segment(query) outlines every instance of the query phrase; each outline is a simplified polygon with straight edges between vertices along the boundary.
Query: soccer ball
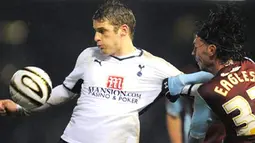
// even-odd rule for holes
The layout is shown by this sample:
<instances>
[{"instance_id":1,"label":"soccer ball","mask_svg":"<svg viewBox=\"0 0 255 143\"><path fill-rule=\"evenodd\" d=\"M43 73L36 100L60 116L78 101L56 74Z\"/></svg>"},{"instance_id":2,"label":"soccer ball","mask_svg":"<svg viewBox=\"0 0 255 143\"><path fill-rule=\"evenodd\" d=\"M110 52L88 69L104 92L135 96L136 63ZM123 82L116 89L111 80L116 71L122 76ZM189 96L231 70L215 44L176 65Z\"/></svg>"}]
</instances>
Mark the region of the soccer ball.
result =
<instances>
[{"instance_id":1,"label":"soccer ball","mask_svg":"<svg viewBox=\"0 0 255 143\"><path fill-rule=\"evenodd\" d=\"M24 108L28 110L31 110L41 106L49 99L52 89L52 84L51 80L49 76L45 71L40 68L32 66L28 66L15 72L11 79L9 87L10 92L12 100Z\"/></svg>"}]
</instances>

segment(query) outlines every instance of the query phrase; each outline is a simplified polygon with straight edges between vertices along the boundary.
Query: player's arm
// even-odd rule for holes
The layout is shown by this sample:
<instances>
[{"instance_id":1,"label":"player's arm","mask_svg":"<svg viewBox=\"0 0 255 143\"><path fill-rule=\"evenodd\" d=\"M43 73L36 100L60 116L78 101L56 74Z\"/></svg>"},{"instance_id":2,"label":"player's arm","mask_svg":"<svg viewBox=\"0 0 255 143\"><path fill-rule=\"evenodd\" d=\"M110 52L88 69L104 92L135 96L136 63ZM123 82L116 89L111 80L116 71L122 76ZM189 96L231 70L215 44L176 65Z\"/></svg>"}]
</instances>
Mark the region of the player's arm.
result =
<instances>
[{"instance_id":1,"label":"player's arm","mask_svg":"<svg viewBox=\"0 0 255 143\"><path fill-rule=\"evenodd\" d=\"M201 83L209 81L213 76L212 74L205 72L195 72L197 73L187 74L183 74L172 77L166 78L163 82L162 90L165 91L165 94L168 99L172 102L174 102L178 99L180 94L186 95L188 96L193 95L191 96L196 96L197 92L197 90L200 86L200 84L190 86L189 84L196 83ZM203 142L206 133L211 122L211 111L203 100L200 101L200 98L195 97L195 105L192 119L191 123L191 127L189 137L189 142L192 143L198 143Z\"/></svg>"},{"instance_id":2,"label":"player's arm","mask_svg":"<svg viewBox=\"0 0 255 143\"><path fill-rule=\"evenodd\" d=\"M74 98L77 94L76 94L69 90L63 85L59 85L54 88L53 89L50 97L46 103L40 107L33 110L31 111L33 112L37 112L42 111L52 106L58 105L66 102Z\"/></svg>"},{"instance_id":3,"label":"player's arm","mask_svg":"<svg viewBox=\"0 0 255 143\"><path fill-rule=\"evenodd\" d=\"M211 109L204 100L203 100L198 91L198 88L203 84L197 84L193 85L185 85L180 94L183 96L193 96L194 98L194 106L193 104L194 109L191 122L189 134L188 138L188 142L191 143L203 143L204 139L205 139L206 133L211 125L216 119L216 116ZM177 102L174 103L178 103L179 99Z\"/></svg>"},{"instance_id":4,"label":"player's arm","mask_svg":"<svg viewBox=\"0 0 255 143\"><path fill-rule=\"evenodd\" d=\"M59 85L54 88L53 89L50 97L47 102L43 105L39 107L32 110L27 110L18 104L13 101L9 99L4 100L0 100L0 115L3 116L9 115L16 116L29 116L31 113L36 112L42 111L52 106L60 104L65 102L73 98L76 94L66 89L63 85Z\"/></svg>"},{"instance_id":5,"label":"player's arm","mask_svg":"<svg viewBox=\"0 0 255 143\"><path fill-rule=\"evenodd\" d=\"M166 126L168 131L169 139L171 142L172 143L183 143L183 139L182 122L181 114L182 110L181 102L172 103L168 101L167 101L165 105L166 107ZM160 72L162 72L158 75L162 76L161 79L168 77L176 76L177 75L182 74L182 72L174 66L171 64L162 59L158 59L159 63L156 64L159 69ZM162 89L161 94L165 95L164 94L164 91ZM160 81L160 85L162 82L163 81Z\"/></svg>"},{"instance_id":6,"label":"player's arm","mask_svg":"<svg viewBox=\"0 0 255 143\"><path fill-rule=\"evenodd\" d=\"M198 88L201 84L193 86L191 88L193 87L193 89L190 89L190 93L188 94L187 92L184 94L189 95L193 95L194 97L194 106L193 104L194 109L191 122L190 131L188 141L190 143L202 143L204 140L207 132L209 128L214 120L215 116L211 109L209 107L203 99L198 94L197 90ZM196 94L198 95L195 95Z\"/></svg>"},{"instance_id":7,"label":"player's arm","mask_svg":"<svg viewBox=\"0 0 255 143\"><path fill-rule=\"evenodd\" d=\"M76 62L75 66L73 70L65 79L65 80L62 85L59 85L54 88L53 89L49 99L48 100L45 104L38 108L33 110L29 111L17 104L11 100L0 100L0 115L26 115L30 115L30 113L44 110L54 105L57 105L65 102L75 97L75 95L79 94L81 89L82 80L80 80L84 72L84 68L83 64L89 50L85 49L79 56Z\"/></svg>"},{"instance_id":8,"label":"player's arm","mask_svg":"<svg viewBox=\"0 0 255 143\"><path fill-rule=\"evenodd\" d=\"M169 102L167 99L166 102L166 124L170 141L172 142L170 143L182 143L183 141L183 135L182 126L183 124L181 116L182 108L182 104L179 99L176 103Z\"/></svg>"},{"instance_id":9,"label":"player's arm","mask_svg":"<svg viewBox=\"0 0 255 143\"><path fill-rule=\"evenodd\" d=\"M65 102L75 97L76 94L72 92L67 89L62 85L60 85L53 88L53 89L50 97L47 102L43 105L39 107L32 110L27 110L13 101L9 99L4 100L0 100L0 115L3 116L9 115L14 116L28 116L32 113L35 112L39 112L44 110L52 106L60 104Z\"/></svg>"},{"instance_id":10,"label":"player's arm","mask_svg":"<svg viewBox=\"0 0 255 143\"><path fill-rule=\"evenodd\" d=\"M218 121L218 119L217 117L201 96L199 92L198 91L199 87L203 84L197 84L193 85L186 85L181 92L182 96L193 96L194 98L194 110L191 123L189 138L189 143L202 143L204 140L207 132L209 128L213 123L214 122Z\"/></svg>"},{"instance_id":11,"label":"player's arm","mask_svg":"<svg viewBox=\"0 0 255 143\"><path fill-rule=\"evenodd\" d=\"M45 104L40 107L35 109L31 111L28 111L23 108L19 109L19 113L21 113L23 115L28 115L32 112L39 112L44 110L52 106L62 104L60 103L64 103L72 99L81 92L81 86L83 82L84 81L80 79L82 78L84 71L84 62L86 61L85 59L87 56L89 49L86 49L79 55L74 68L72 72L66 77L63 83L63 84L57 86L53 88L52 92L50 97Z\"/></svg>"},{"instance_id":12,"label":"player's arm","mask_svg":"<svg viewBox=\"0 0 255 143\"><path fill-rule=\"evenodd\" d=\"M163 80L162 87L163 94L172 102L175 102L179 97L183 89L186 85L189 85L199 83L203 83L208 81L212 79L213 77L214 76L210 73L202 71L198 71L200 72L197 72L189 74L178 74L180 75L170 77Z\"/></svg>"}]
</instances>

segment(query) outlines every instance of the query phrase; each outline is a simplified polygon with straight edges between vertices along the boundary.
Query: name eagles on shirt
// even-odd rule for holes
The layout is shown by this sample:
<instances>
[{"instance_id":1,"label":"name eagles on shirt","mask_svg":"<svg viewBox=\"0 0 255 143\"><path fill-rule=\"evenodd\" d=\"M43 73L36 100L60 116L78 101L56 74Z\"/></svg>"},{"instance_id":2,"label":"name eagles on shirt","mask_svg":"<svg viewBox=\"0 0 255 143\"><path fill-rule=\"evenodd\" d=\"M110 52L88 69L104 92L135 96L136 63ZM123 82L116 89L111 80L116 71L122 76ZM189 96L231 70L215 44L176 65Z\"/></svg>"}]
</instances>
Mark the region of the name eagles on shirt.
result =
<instances>
[{"instance_id":1,"label":"name eagles on shirt","mask_svg":"<svg viewBox=\"0 0 255 143\"><path fill-rule=\"evenodd\" d=\"M136 93L132 92L125 91L114 89L109 88L95 87L89 87L89 95L92 95L96 97L100 97L102 98L114 100L123 102L127 102L131 103L138 104L139 99L141 99L141 94Z\"/></svg>"},{"instance_id":2,"label":"name eagles on shirt","mask_svg":"<svg viewBox=\"0 0 255 143\"><path fill-rule=\"evenodd\" d=\"M228 92L236 85L243 82L255 82L255 72L253 71L241 71L241 74L239 75L236 73L229 73L227 76L226 74L227 78L228 79L224 79L220 80L220 85L222 86L215 86L214 91L217 93L222 95L223 96L227 96Z\"/></svg>"}]
</instances>

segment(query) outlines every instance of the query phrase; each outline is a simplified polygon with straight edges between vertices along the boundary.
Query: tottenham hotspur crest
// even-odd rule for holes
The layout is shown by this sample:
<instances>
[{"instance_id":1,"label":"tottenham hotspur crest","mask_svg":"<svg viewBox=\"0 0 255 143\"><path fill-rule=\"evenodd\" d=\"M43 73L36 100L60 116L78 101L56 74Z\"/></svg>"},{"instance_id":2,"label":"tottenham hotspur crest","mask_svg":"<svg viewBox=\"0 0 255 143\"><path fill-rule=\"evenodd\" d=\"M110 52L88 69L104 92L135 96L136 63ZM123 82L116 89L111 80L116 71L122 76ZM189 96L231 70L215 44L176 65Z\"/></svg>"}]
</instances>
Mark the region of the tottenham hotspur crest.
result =
<instances>
[{"instance_id":1,"label":"tottenham hotspur crest","mask_svg":"<svg viewBox=\"0 0 255 143\"><path fill-rule=\"evenodd\" d=\"M146 66L142 65L138 64L140 65L138 66L140 70L137 72L137 76L141 77L142 75L142 69Z\"/></svg>"}]
</instances>

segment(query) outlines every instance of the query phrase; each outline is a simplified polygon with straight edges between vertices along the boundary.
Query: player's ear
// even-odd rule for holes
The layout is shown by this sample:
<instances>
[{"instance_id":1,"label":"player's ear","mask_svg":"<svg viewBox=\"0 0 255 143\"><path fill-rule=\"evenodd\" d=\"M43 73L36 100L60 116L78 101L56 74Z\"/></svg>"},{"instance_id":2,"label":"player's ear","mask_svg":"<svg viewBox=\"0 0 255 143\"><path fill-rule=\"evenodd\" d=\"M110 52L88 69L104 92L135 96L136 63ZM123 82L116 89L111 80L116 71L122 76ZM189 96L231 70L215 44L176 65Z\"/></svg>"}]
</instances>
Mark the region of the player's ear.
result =
<instances>
[{"instance_id":1,"label":"player's ear","mask_svg":"<svg viewBox=\"0 0 255 143\"><path fill-rule=\"evenodd\" d=\"M120 34L121 36L125 36L129 34L129 29L128 25L124 24L120 26Z\"/></svg>"},{"instance_id":2,"label":"player's ear","mask_svg":"<svg viewBox=\"0 0 255 143\"><path fill-rule=\"evenodd\" d=\"M217 49L216 45L212 44L211 44L208 46L208 50L209 56L212 56L216 54L216 49Z\"/></svg>"}]
</instances>

